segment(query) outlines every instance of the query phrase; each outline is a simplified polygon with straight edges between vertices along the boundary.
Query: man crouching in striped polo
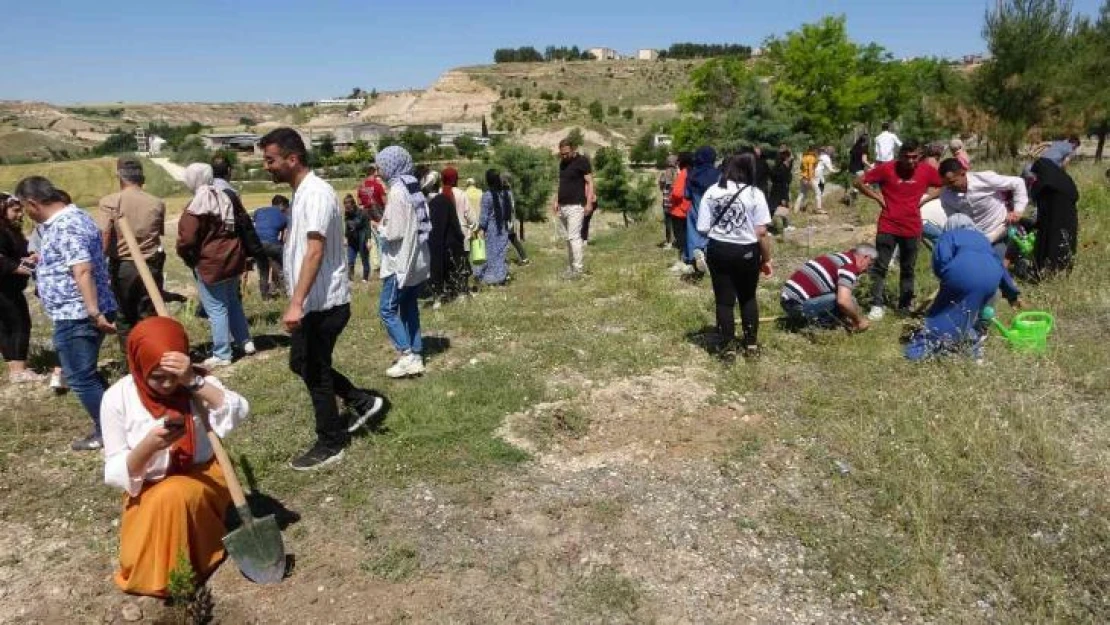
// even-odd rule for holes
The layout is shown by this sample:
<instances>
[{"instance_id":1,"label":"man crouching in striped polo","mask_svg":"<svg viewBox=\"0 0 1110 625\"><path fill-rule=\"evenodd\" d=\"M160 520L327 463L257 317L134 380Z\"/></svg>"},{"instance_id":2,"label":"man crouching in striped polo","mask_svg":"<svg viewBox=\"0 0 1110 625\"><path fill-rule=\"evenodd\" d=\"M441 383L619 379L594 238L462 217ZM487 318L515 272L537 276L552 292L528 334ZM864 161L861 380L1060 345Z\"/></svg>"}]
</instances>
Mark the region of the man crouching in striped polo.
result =
<instances>
[{"instance_id":1,"label":"man crouching in striped polo","mask_svg":"<svg viewBox=\"0 0 1110 625\"><path fill-rule=\"evenodd\" d=\"M847 252L826 254L809 261L793 274L784 286L780 300L788 320L800 326L806 325L833 326L846 325L857 332L869 328L869 321L861 312L852 292L860 276L868 270L877 254L875 248L867 245L861 245Z\"/></svg>"}]
</instances>

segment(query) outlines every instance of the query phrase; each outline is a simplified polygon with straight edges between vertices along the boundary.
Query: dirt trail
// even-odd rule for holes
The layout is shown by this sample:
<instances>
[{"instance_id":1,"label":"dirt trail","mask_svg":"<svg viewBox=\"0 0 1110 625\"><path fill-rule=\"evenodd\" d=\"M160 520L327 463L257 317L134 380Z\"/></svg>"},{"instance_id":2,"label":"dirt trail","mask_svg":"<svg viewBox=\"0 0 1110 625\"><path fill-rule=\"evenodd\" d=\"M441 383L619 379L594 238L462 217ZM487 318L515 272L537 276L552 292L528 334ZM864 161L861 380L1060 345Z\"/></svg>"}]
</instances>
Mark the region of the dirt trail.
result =
<instances>
[{"instance_id":1,"label":"dirt trail","mask_svg":"<svg viewBox=\"0 0 1110 625\"><path fill-rule=\"evenodd\" d=\"M185 180L185 168L173 162L168 158L162 157L153 157L150 160L163 169L175 180L183 183Z\"/></svg>"}]
</instances>

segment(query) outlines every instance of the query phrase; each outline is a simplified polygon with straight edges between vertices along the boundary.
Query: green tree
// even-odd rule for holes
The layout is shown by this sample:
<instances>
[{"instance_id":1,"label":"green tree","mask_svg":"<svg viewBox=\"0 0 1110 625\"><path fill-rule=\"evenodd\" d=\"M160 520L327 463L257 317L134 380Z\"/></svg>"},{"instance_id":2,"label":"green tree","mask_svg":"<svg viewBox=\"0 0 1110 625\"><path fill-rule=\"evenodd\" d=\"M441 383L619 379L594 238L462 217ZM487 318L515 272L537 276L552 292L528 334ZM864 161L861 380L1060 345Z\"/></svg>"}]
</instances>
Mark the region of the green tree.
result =
<instances>
[{"instance_id":1,"label":"green tree","mask_svg":"<svg viewBox=\"0 0 1110 625\"><path fill-rule=\"evenodd\" d=\"M381 151L388 147L396 145L400 145L396 137L390 134L387 134L380 137L377 144L377 151Z\"/></svg>"},{"instance_id":2,"label":"green tree","mask_svg":"<svg viewBox=\"0 0 1110 625\"><path fill-rule=\"evenodd\" d=\"M331 134L326 134L321 139L318 146L314 150L319 158L324 159L329 159L335 155L335 150L334 139Z\"/></svg>"},{"instance_id":3,"label":"green tree","mask_svg":"<svg viewBox=\"0 0 1110 625\"><path fill-rule=\"evenodd\" d=\"M747 64L740 58L711 59L690 73L690 87L679 95L678 102L682 116L674 128L674 150L693 150L702 145L712 145L724 151L733 151L745 145L777 145L781 143L799 144L805 142L809 136L795 132L790 120L773 101L771 88L748 68Z\"/></svg>"},{"instance_id":4,"label":"green tree","mask_svg":"<svg viewBox=\"0 0 1110 625\"><path fill-rule=\"evenodd\" d=\"M607 147L599 149L594 158L596 189L599 210L620 211L627 225L630 216L636 216L647 210L655 201L654 187L644 188L643 180L636 180L624 161L621 151L616 148Z\"/></svg>"},{"instance_id":5,"label":"green tree","mask_svg":"<svg viewBox=\"0 0 1110 625\"><path fill-rule=\"evenodd\" d=\"M588 106L588 111L591 118L592 119L598 122L602 122L605 116L603 104L598 100L593 100Z\"/></svg>"},{"instance_id":6,"label":"green tree","mask_svg":"<svg viewBox=\"0 0 1110 625\"><path fill-rule=\"evenodd\" d=\"M467 135L460 135L454 139L453 144L460 155L469 160L473 159L481 153L484 149L480 143L472 137Z\"/></svg>"},{"instance_id":7,"label":"green tree","mask_svg":"<svg viewBox=\"0 0 1110 625\"><path fill-rule=\"evenodd\" d=\"M995 8L987 11L982 33L992 57L980 67L975 76L975 91L982 106L996 118L997 125L993 134L997 144L1012 156L1016 156L1029 128L1050 121L1067 74L1059 69L1067 64L1072 43L1071 34L1074 24L1070 2L1058 0L1004 0Z\"/></svg>"},{"instance_id":8,"label":"green tree","mask_svg":"<svg viewBox=\"0 0 1110 625\"><path fill-rule=\"evenodd\" d=\"M856 123L874 119L861 119L861 115L876 111L882 94L879 78L866 70L864 61L877 55L886 55L876 46L861 48L848 39L845 17L827 17L814 24L805 24L799 30L790 32L783 38L768 40L760 70L767 76L773 77L774 100L786 114L796 119L794 130L822 142L839 140Z\"/></svg>"},{"instance_id":9,"label":"green tree","mask_svg":"<svg viewBox=\"0 0 1110 625\"><path fill-rule=\"evenodd\" d=\"M574 147L581 147L585 142L584 132L578 126L571 129L566 138Z\"/></svg>"},{"instance_id":10,"label":"green tree","mask_svg":"<svg viewBox=\"0 0 1110 625\"><path fill-rule=\"evenodd\" d=\"M118 129L112 133L100 144L92 150L93 154L98 155L113 155L127 153L132 153L138 150L137 140L133 132L126 131Z\"/></svg>"},{"instance_id":11,"label":"green tree","mask_svg":"<svg viewBox=\"0 0 1110 625\"><path fill-rule=\"evenodd\" d=\"M1104 0L1097 20L1093 25L1082 20L1076 29L1073 62L1064 81L1065 89L1063 96L1068 116L1079 128L1069 127L1068 131L1081 131L1097 139L1095 159L1102 161L1107 136L1110 131L1110 81L1091 78L1110 76L1110 0Z\"/></svg>"},{"instance_id":12,"label":"green tree","mask_svg":"<svg viewBox=\"0 0 1110 625\"><path fill-rule=\"evenodd\" d=\"M413 129L408 129L402 132L398 140L399 144L406 148L412 154L414 158L418 158L436 146L438 142L434 136L419 130Z\"/></svg>"},{"instance_id":13,"label":"green tree","mask_svg":"<svg viewBox=\"0 0 1110 625\"><path fill-rule=\"evenodd\" d=\"M492 163L511 173L513 180L513 191L517 211L522 220L531 221L544 221L556 180L557 162L550 150L530 147L512 143L504 143L495 150Z\"/></svg>"}]
</instances>

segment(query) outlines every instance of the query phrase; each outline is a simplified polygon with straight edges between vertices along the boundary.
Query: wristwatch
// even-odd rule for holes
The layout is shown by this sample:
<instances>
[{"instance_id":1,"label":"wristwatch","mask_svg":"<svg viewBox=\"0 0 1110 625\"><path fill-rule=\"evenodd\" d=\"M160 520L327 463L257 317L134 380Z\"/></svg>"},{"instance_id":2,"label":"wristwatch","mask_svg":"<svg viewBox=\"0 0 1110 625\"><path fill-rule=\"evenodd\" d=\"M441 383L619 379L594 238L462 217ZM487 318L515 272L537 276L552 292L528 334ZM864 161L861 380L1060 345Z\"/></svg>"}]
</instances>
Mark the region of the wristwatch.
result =
<instances>
[{"instance_id":1,"label":"wristwatch","mask_svg":"<svg viewBox=\"0 0 1110 625\"><path fill-rule=\"evenodd\" d=\"M204 377L200 375L195 375L192 383L188 384L186 387L189 392L194 393L198 391L203 388L206 382Z\"/></svg>"}]
</instances>

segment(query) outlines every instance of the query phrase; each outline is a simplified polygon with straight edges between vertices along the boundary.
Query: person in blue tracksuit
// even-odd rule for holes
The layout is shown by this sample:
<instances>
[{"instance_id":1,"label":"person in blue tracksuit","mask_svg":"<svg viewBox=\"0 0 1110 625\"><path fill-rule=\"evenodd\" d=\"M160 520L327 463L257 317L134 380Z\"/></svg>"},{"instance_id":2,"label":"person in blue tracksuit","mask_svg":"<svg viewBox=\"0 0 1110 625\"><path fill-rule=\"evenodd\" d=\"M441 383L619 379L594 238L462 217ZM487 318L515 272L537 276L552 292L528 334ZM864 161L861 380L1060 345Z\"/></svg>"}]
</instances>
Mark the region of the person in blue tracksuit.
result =
<instances>
[{"instance_id":1,"label":"person in blue tracksuit","mask_svg":"<svg viewBox=\"0 0 1110 625\"><path fill-rule=\"evenodd\" d=\"M950 216L945 225L943 234L937 239L932 258L933 271L941 283L938 293L926 315L924 328L914 334L905 349L905 357L916 362L940 354L970 351L977 360L982 357L981 338L985 335L981 320L982 309L991 302L999 288L1012 306L1020 307L1019 291L1013 279L995 254L989 241L975 226L971 219L961 214Z\"/></svg>"},{"instance_id":2,"label":"person in blue tracksuit","mask_svg":"<svg viewBox=\"0 0 1110 625\"><path fill-rule=\"evenodd\" d=\"M708 243L708 238L697 230L699 208L703 194L713 185L717 184L721 177L721 171L715 166L716 152L712 147L704 146L696 150L693 161L693 167L689 170L685 187L685 197L692 203L687 216L687 227L686 231L687 243L683 260L688 264L692 264L699 274L705 273L707 268L705 251Z\"/></svg>"}]
</instances>

